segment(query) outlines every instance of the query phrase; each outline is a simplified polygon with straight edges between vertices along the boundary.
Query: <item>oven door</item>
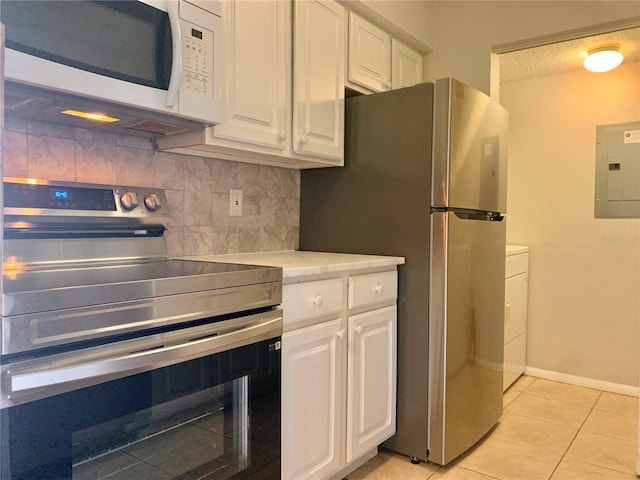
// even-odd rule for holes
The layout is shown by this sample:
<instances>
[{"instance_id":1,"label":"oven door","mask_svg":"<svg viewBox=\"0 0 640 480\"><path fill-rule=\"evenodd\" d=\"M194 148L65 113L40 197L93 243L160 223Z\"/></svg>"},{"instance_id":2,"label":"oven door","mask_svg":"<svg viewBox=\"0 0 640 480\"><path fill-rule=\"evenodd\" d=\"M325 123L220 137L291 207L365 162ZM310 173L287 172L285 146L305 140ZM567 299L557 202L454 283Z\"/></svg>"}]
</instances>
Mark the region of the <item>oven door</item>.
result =
<instances>
[{"instance_id":1,"label":"oven door","mask_svg":"<svg viewBox=\"0 0 640 480\"><path fill-rule=\"evenodd\" d=\"M282 326L281 311L273 311L91 348L80 351L11 363L2 367L2 397L6 407L0 410L0 477L7 480L28 479L189 479L204 478L227 479L280 477L280 338Z\"/></svg>"}]
</instances>

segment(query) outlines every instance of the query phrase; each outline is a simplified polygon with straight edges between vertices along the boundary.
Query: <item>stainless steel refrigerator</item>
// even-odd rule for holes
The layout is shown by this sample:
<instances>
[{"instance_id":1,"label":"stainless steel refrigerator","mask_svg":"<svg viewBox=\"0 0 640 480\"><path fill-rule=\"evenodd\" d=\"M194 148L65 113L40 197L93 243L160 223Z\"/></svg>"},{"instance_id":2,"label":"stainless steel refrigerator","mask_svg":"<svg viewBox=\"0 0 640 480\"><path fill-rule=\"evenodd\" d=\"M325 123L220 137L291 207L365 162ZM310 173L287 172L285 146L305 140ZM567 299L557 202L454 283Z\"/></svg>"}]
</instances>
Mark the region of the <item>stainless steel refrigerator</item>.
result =
<instances>
[{"instance_id":1,"label":"stainless steel refrigerator","mask_svg":"<svg viewBox=\"0 0 640 480\"><path fill-rule=\"evenodd\" d=\"M470 448L496 424L502 413L505 233L506 189L507 111L484 94L452 78L388 92L346 99L345 167L302 171L301 177L300 250L307 250L404 256L407 262L399 268L397 433L383 446L416 459L446 464Z\"/></svg>"}]
</instances>

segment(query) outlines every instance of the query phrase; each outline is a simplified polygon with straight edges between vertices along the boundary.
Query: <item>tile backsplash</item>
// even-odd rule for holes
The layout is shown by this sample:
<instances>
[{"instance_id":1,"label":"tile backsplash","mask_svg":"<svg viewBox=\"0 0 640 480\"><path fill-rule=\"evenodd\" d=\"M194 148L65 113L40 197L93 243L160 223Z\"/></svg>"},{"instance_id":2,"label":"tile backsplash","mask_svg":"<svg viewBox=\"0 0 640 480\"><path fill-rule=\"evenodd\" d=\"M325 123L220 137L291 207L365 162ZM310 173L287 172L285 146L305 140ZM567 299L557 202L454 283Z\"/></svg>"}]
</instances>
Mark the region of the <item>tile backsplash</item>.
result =
<instances>
[{"instance_id":1,"label":"tile backsplash","mask_svg":"<svg viewBox=\"0 0 640 480\"><path fill-rule=\"evenodd\" d=\"M155 151L148 139L103 133L39 122L6 119L3 135L3 176L104 184L114 184L164 188L167 195L171 216L167 237L170 256L218 254L298 249L299 228L300 172L295 170ZM229 217L229 189L243 190L243 217Z\"/></svg>"}]
</instances>

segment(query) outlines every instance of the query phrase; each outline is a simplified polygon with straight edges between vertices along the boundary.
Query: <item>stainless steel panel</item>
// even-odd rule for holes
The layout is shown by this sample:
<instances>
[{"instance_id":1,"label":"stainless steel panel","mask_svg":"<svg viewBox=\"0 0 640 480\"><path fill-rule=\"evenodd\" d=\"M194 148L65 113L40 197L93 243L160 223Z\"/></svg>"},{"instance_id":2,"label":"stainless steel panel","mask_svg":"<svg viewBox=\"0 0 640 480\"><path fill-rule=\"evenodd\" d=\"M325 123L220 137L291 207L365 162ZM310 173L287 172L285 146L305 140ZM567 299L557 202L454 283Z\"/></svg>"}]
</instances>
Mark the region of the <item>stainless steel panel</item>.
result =
<instances>
[{"instance_id":1,"label":"stainless steel panel","mask_svg":"<svg viewBox=\"0 0 640 480\"><path fill-rule=\"evenodd\" d=\"M118 186L113 185L93 184L5 177L5 190L9 189L16 185L22 188L39 185L49 185L57 187L88 188L93 188L112 191L116 210L112 211L94 210L83 210L67 208L39 208L3 207L5 226L18 227L22 224L31 225L35 222L59 226L65 223L82 221L86 226L95 223L108 223L112 225L142 225L157 224L166 225L170 218L166 197L162 189L150 187ZM136 194L139 202L138 206L129 211L125 210L120 203L120 197L129 192ZM152 211L146 208L144 202L145 197L152 194L156 195L161 205L158 210Z\"/></svg>"},{"instance_id":2,"label":"stainless steel panel","mask_svg":"<svg viewBox=\"0 0 640 480\"><path fill-rule=\"evenodd\" d=\"M142 372L148 371L244 346L263 340L282 336L282 317L280 311L274 310L268 312L201 326L107 345L48 357L44 359L30 360L2 366L2 391L0 409L51 396Z\"/></svg>"},{"instance_id":3,"label":"stainless steel panel","mask_svg":"<svg viewBox=\"0 0 640 480\"><path fill-rule=\"evenodd\" d=\"M449 78L437 81L435 93L435 114L432 206L440 208L454 208L480 210L495 212L506 212L507 145L508 113L496 102L482 93L458 81Z\"/></svg>"},{"instance_id":4,"label":"stainless steel panel","mask_svg":"<svg viewBox=\"0 0 640 480\"><path fill-rule=\"evenodd\" d=\"M446 464L472 446L496 424L502 412L505 240L506 222L461 218L454 212L437 212L432 215L431 287L429 332L430 340L429 375L429 459L440 464Z\"/></svg>"},{"instance_id":5,"label":"stainless steel panel","mask_svg":"<svg viewBox=\"0 0 640 480\"><path fill-rule=\"evenodd\" d=\"M104 338L114 335L141 331L150 328L164 326L262 307L281 304L282 292L282 282L272 282L247 286L173 295L128 302L108 303L95 306L2 317L2 355L10 354L86 340Z\"/></svg>"},{"instance_id":6,"label":"stainless steel panel","mask_svg":"<svg viewBox=\"0 0 640 480\"><path fill-rule=\"evenodd\" d=\"M5 135L4 124L4 102L5 97L4 86L4 67L5 45L5 26L0 22L0 112L3 112L0 116L0 171L2 168L3 162L3 136ZM2 253L4 249L4 243L2 239L4 236L4 226L2 222L0 225L0 258L4 258ZM3 199L3 190L4 186L0 181L0 199ZM0 292L3 292L3 280L0 276ZM0 311L2 307L2 300L0 295Z\"/></svg>"},{"instance_id":7,"label":"stainless steel panel","mask_svg":"<svg viewBox=\"0 0 640 480\"><path fill-rule=\"evenodd\" d=\"M34 271L22 271L19 266L4 272L3 315L18 315L121 302L203 291L211 291L247 285L282 281L282 270L274 267L236 265L232 264L175 260L159 261L120 263L70 268L53 268Z\"/></svg>"},{"instance_id":8,"label":"stainless steel panel","mask_svg":"<svg viewBox=\"0 0 640 480\"><path fill-rule=\"evenodd\" d=\"M444 431L445 416L444 403L446 388L446 343L447 267L446 257L448 237L447 212L438 212L431 215L430 279L428 325L429 350L428 371L428 390L427 406L428 418L427 439L428 457L437 459L443 458L445 438Z\"/></svg>"},{"instance_id":9,"label":"stainless steel panel","mask_svg":"<svg viewBox=\"0 0 640 480\"><path fill-rule=\"evenodd\" d=\"M3 261L6 268L16 268L21 271L28 268L51 267L64 264L80 264L100 260L106 262L141 260L166 259L167 255L166 239L161 237L143 239L139 238L96 238L38 239L23 240L13 239L4 239L4 252Z\"/></svg>"}]
</instances>

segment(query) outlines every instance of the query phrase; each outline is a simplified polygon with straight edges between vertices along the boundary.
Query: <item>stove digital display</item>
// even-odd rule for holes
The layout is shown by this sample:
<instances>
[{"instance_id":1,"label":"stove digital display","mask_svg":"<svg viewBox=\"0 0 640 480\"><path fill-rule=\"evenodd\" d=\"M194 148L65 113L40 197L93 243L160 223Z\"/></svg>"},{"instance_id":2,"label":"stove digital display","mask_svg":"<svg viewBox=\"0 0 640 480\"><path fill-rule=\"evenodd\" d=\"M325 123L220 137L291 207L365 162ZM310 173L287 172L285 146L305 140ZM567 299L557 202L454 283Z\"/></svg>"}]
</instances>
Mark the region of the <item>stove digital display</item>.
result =
<instances>
[{"instance_id":1,"label":"stove digital display","mask_svg":"<svg viewBox=\"0 0 640 480\"><path fill-rule=\"evenodd\" d=\"M70 190L60 189L51 189L50 192L51 197L55 200L68 200L71 198L71 194Z\"/></svg>"},{"instance_id":2,"label":"stove digital display","mask_svg":"<svg viewBox=\"0 0 640 480\"><path fill-rule=\"evenodd\" d=\"M37 185L17 183L5 183L4 194L4 207L36 208L71 210L117 211L113 189L67 186Z\"/></svg>"}]
</instances>

